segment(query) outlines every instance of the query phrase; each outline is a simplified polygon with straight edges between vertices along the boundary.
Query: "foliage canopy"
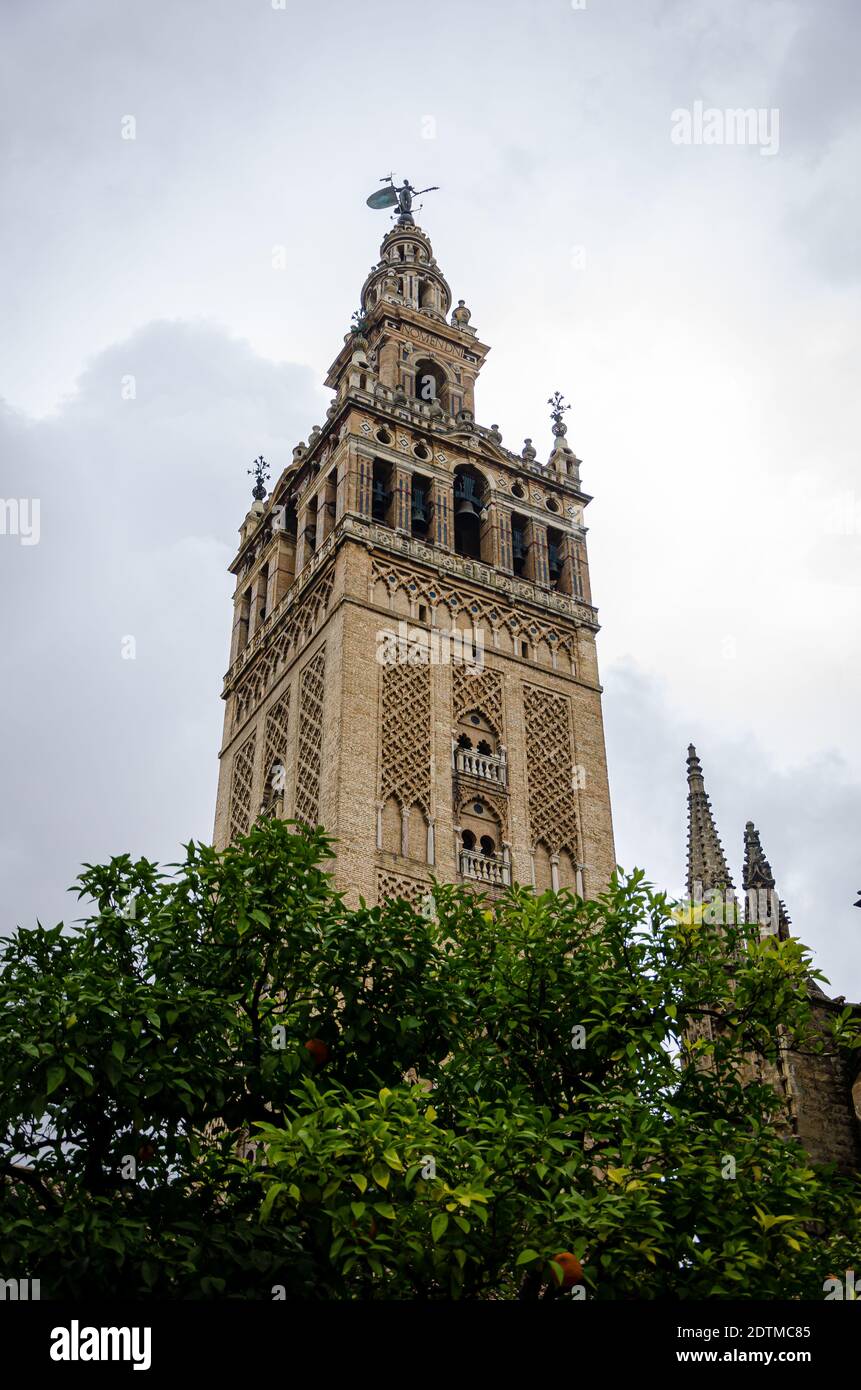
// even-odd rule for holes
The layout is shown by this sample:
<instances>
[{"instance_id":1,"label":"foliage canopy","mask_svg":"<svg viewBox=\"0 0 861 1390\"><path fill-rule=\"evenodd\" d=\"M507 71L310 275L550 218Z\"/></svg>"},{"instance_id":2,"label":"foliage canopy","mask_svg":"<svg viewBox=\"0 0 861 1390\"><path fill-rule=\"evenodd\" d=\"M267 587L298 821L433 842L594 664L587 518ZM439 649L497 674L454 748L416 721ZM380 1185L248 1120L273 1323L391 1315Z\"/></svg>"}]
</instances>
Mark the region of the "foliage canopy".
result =
<instances>
[{"instance_id":1,"label":"foliage canopy","mask_svg":"<svg viewBox=\"0 0 861 1390\"><path fill-rule=\"evenodd\" d=\"M324 833L270 819L223 853L195 843L171 874L125 855L83 870L76 889L91 913L76 929L20 929L1 950L0 1039L5 1068L0 1117L0 1251L4 1270L42 1279L43 1297L202 1298L409 1299L577 1297L559 1290L562 1251L581 1263L586 1298L821 1297L825 1276L852 1264L861 1231L857 1182L812 1167L799 1147L777 1131L772 1090L746 1081L751 1049L772 1060L782 1042L817 1048L806 985L811 963L798 941L754 940L741 925L717 931L650 890L641 873L618 877L599 901L515 889L494 903L452 886L436 886L431 912L418 914L402 901L350 910L334 892L323 866L333 849ZM722 1019L685 1067L685 1019ZM849 1018L839 1019L837 1041L856 1045Z\"/></svg>"}]
</instances>

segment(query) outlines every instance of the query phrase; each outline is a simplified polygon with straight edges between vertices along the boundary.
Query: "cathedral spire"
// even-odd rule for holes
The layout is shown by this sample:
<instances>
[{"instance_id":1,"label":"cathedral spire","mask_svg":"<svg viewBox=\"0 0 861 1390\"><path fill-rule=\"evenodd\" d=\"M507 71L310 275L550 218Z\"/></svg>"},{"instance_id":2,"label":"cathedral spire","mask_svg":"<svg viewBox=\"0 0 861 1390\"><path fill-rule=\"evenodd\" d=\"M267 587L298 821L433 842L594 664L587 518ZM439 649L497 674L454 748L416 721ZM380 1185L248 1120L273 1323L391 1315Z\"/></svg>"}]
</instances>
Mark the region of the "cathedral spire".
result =
<instances>
[{"instance_id":1,"label":"cathedral spire","mask_svg":"<svg viewBox=\"0 0 861 1390\"><path fill-rule=\"evenodd\" d=\"M777 897L773 872L761 844L759 833L752 821L747 821L745 828L744 842L745 850L743 873L743 887L745 894L745 921L759 923L763 934L775 933L783 940L790 935L790 921L784 903Z\"/></svg>"},{"instance_id":2,"label":"cathedral spire","mask_svg":"<svg viewBox=\"0 0 861 1390\"><path fill-rule=\"evenodd\" d=\"M702 769L695 747L691 744L688 749L687 770L689 791L688 798L688 834L687 889L689 898L698 898L714 890L732 893L734 886L713 818L710 800L705 791Z\"/></svg>"}]
</instances>

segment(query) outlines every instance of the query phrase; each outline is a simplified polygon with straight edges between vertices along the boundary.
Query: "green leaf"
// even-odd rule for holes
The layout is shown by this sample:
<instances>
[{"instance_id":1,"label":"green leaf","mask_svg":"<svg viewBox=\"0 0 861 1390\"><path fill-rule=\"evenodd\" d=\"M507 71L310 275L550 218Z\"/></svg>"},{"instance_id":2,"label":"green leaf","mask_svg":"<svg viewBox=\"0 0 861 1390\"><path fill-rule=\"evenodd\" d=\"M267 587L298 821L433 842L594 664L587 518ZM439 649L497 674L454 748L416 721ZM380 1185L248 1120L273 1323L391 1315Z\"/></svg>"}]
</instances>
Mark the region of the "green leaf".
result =
<instances>
[{"instance_id":1,"label":"green leaf","mask_svg":"<svg viewBox=\"0 0 861 1390\"><path fill-rule=\"evenodd\" d=\"M66 1068L61 1065L56 1065L48 1068L46 1079L46 1095L49 1096L57 1090L65 1078L66 1074Z\"/></svg>"},{"instance_id":2,"label":"green leaf","mask_svg":"<svg viewBox=\"0 0 861 1390\"><path fill-rule=\"evenodd\" d=\"M271 1212L274 1204L281 1192L285 1190L286 1184L277 1181L270 1184L267 1189L265 1197L260 1210L260 1220L263 1221L267 1219Z\"/></svg>"},{"instance_id":3,"label":"green leaf","mask_svg":"<svg viewBox=\"0 0 861 1390\"><path fill-rule=\"evenodd\" d=\"M114 1056L108 1055L104 1058L103 1065L103 1069L111 1084L115 1086L121 1078L122 1073L122 1069Z\"/></svg>"},{"instance_id":4,"label":"green leaf","mask_svg":"<svg viewBox=\"0 0 861 1390\"><path fill-rule=\"evenodd\" d=\"M384 1189L388 1187L390 1176L388 1168L384 1164L378 1163L373 1165L371 1170L373 1179L376 1184Z\"/></svg>"},{"instance_id":5,"label":"green leaf","mask_svg":"<svg viewBox=\"0 0 861 1390\"><path fill-rule=\"evenodd\" d=\"M441 1213L434 1217L431 1226L431 1232L434 1243L437 1243L447 1230L449 1219L445 1213Z\"/></svg>"},{"instance_id":6,"label":"green leaf","mask_svg":"<svg viewBox=\"0 0 861 1390\"><path fill-rule=\"evenodd\" d=\"M539 1252L532 1249L526 1249L517 1257L516 1266L520 1266L527 1263L530 1263L540 1258Z\"/></svg>"}]
</instances>

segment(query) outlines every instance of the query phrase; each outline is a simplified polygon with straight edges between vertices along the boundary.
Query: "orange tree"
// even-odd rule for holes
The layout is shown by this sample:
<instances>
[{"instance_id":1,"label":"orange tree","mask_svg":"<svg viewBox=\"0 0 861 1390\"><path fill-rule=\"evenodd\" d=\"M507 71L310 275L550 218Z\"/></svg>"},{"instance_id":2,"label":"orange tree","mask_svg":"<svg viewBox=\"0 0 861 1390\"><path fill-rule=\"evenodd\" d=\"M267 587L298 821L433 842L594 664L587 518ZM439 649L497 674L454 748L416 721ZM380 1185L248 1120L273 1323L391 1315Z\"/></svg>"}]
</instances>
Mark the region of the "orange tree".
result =
<instances>
[{"instance_id":1,"label":"orange tree","mask_svg":"<svg viewBox=\"0 0 861 1390\"><path fill-rule=\"evenodd\" d=\"M0 1257L6 1274L41 1278L43 1296L337 1299L820 1297L827 1274L859 1265L858 1182L815 1167L780 1129L770 1088L745 1082L751 1051L773 1060L777 1046L853 1047L858 1041L847 1014L826 1040L813 1031L808 992L809 961L799 942L757 941L739 924L718 931L651 891L640 873L618 877L599 901L514 890L496 903L441 884L419 914L402 901L349 910L322 868L333 849L323 833L268 820L223 853L195 843L171 873L125 856L83 871L77 887L91 914L74 928L18 930L0 956L0 1036L5 1077L0 1104ZM684 1020L720 1020L693 1045Z\"/></svg>"}]
</instances>

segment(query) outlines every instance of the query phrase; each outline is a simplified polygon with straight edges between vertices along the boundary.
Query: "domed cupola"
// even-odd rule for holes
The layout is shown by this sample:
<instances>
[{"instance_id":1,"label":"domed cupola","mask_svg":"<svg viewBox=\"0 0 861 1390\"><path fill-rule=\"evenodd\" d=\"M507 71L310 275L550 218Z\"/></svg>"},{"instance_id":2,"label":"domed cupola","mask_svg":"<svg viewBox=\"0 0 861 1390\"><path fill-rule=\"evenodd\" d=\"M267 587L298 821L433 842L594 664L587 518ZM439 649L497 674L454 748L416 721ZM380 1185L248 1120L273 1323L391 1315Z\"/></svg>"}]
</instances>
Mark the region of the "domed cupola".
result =
<instances>
[{"instance_id":1,"label":"domed cupola","mask_svg":"<svg viewBox=\"0 0 861 1390\"><path fill-rule=\"evenodd\" d=\"M402 305L444 322L453 302L451 290L435 259L429 237L416 225L396 225L384 238L380 251L380 261L372 270L363 287L361 300L363 311L368 315L380 301Z\"/></svg>"}]
</instances>

